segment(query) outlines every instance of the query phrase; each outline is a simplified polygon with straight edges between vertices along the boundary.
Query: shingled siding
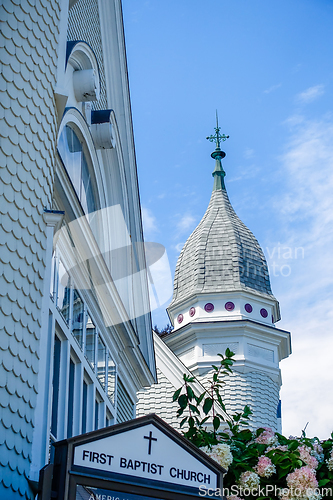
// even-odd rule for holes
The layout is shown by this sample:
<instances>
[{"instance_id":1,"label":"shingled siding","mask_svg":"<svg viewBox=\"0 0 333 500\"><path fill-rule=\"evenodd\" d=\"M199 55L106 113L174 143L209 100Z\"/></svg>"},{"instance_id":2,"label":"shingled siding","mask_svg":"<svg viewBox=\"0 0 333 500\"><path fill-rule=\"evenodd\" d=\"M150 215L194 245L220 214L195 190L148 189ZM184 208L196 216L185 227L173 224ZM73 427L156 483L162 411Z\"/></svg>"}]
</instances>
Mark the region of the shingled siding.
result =
<instances>
[{"instance_id":1,"label":"shingled siding","mask_svg":"<svg viewBox=\"0 0 333 500\"><path fill-rule=\"evenodd\" d=\"M241 374L235 372L226 379L226 384L222 390L223 400L226 406L227 413L231 415L236 413L242 411L245 405L249 405L253 413L250 417L250 429L254 430L260 427L270 427L277 431L277 420L276 415L279 398L279 387L271 378L263 373L257 372L250 372L246 374ZM176 389L158 368L157 372L158 378L158 384L153 384L150 388L137 392L138 400L136 408L138 417L146 415L150 413L155 413L176 430L180 430L179 424L181 419L177 418L176 412L178 408L177 404L172 401L172 396ZM204 387L211 378L213 371L197 378L198 380Z\"/></svg>"},{"instance_id":2,"label":"shingled siding","mask_svg":"<svg viewBox=\"0 0 333 500\"><path fill-rule=\"evenodd\" d=\"M174 387L158 368L157 371L158 383L154 384L149 388L138 392L137 394L138 400L136 407L136 413L137 417L143 416L151 413L155 413L167 423L177 430L181 430L179 425L180 420L177 416L178 405L171 400L174 393L179 387Z\"/></svg>"},{"instance_id":3,"label":"shingled siding","mask_svg":"<svg viewBox=\"0 0 333 500\"><path fill-rule=\"evenodd\" d=\"M255 371L244 373L234 372L224 379L226 383L223 387L221 391L228 415L232 415L243 410L244 406L248 405L253 413L250 417L249 424L249 429L254 430L260 427L270 427L276 431L278 430L277 414L277 410L279 399L279 386L267 375L261 372ZM208 380L212 378L213 370L202 377L198 378L204 387Z\"/></svg>"},{"instance_id":4,"label":"shingled siding","mask_svg":"<svg viewBox=\"0 0 333 500\"><path fill-rule=\"evenodd\" d=\"M258 242L252 233L237 216L231 205L226 190L221 190L213 191L209 205L205 214L198 226L189 237L179 257L176 268L174 282L174 293L170 307L194 294L203 293L248 290L267 296L272 294L266 261L264 255Z\"/></svg>"},{"instance_id":5,"label":"shingled siding","mask_svg":"<svg viewBox=\"0 0 333 500\"><path fill-rule=\"evenodd\" d=\"M2 43L1 54L2 69L0 79L1 138L0 161L0 206L1 214L0 237L0 258L1 262L0 285L0 437L0 496L4 499L33 498L28 482L31 454L31 447L37 391L37 378L39 363L39 343L41 339L41 308L45 265L46 227L43 218L43 207L50 208L53 185L53 172L56 141L56 115L54 95L56 72L60 6L58 0L5 0L0 7L0 16L2 23L1 39Z\"/></svg>"},{"instance_id":6,"label":"shingled siding","mask_svg":"<svg viewBox=\"0 0 333 500\"><path fill-rule=\"evenodd\" d=\"M99 15L98 0L79 0L69 9L68 28L68 40L84 40L91 46L97 58L100 74L101 83L100 98L96 101L92 102L93 109L107 109L107 102L105 77L103 51L100 28L100 20Z\"/></svg>"}]
</instances>

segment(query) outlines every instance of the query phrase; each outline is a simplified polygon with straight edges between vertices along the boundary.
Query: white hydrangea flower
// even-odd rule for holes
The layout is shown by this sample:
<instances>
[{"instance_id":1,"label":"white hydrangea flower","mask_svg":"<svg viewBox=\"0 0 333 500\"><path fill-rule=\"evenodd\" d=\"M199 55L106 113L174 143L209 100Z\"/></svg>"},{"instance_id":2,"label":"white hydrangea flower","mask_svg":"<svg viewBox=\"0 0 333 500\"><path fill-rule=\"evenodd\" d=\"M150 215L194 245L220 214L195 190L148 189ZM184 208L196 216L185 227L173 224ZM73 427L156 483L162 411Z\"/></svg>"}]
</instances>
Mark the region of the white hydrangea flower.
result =
<instances>
[{"instance_id":1,"label":"white hydrangea flower","mask_svg":"<svg viewBox=\"0 0 333 500\"><path fill-rule=\"evenodd\" d=\"M211 449L208 447L204 447L200 449L203 451L220 465L227 470L232 462L233 460L233 456L230 449L229 445L222 443L218 443L217 445L212 445Z\"/></svg>"}]
</instances>

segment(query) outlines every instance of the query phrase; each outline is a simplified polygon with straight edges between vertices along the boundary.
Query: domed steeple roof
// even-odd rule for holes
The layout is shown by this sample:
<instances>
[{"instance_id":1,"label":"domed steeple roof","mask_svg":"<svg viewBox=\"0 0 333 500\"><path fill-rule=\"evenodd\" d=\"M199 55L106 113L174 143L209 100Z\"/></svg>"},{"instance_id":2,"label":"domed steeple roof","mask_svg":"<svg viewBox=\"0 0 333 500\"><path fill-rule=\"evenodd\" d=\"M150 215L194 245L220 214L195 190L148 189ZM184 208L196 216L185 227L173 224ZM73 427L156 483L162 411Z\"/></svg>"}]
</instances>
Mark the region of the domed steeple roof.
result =
<instances>
[{"instance_id":1,"label":"domed steeple roof","mask_svg":"<svg viewBox=\"0 0 333 500\"><path fill-rule=\"evenodd\" d=\"M272 294L267 265L263 252L258 242L252 233L238 217L232 207L225 188L224 179L225 174L221 161L225 154L220 148L220 142L228 137L219 133L220 129L217 123L216 135L208 138L216 141L216 149L211 155L216 161L214 173L214 186L209 205L200 223L190 236L184 246L178 260L175 273L173 297L169 309L189 298L198 294L241 291L247 291L263 297L275 300Z\"/></svg>"}]
</instances>

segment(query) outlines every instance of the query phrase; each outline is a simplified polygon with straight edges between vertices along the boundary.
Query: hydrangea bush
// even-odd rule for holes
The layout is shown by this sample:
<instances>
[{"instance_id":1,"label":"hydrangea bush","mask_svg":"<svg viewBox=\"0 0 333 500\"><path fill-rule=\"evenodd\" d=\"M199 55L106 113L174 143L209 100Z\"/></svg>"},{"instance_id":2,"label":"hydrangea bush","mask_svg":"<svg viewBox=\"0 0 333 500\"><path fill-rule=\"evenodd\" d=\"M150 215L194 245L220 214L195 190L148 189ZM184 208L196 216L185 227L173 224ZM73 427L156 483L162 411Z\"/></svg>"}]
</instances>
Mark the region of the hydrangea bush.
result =
<instances>
[{"instance_id":1,"label":"hydrangea bush","mask_svg":"<svg viewBox=\"0 0 333 500\"><path fill-rule=\"evenodd\" d=\"M221 359L220 366L213 366L213 373L206 390L200 396L196 396L193 389L194 377L189 377L184 374L184 385L175 392L173 398L178 404L178 412L184 436L218 462L227 472L224 477L224 491L235 491L231 488L237 486L239 491L246 491L246 499L293 500L319 500L324 497L333 499L333 432L328 440L321 441L316 438L308 438L303 431L301 437L285 437L269 428L260 428L253 432L247 428L251 411L247 405L241 413L228 416L220 392L223 382L222 377L231 374L234 353L227 348L225 355L218 354ZM259 491L271 491L268 485L275 487L273 492L263 496ZM238 496L230 494L227 500L244 500Z\"/></svg>"}]
</instances>

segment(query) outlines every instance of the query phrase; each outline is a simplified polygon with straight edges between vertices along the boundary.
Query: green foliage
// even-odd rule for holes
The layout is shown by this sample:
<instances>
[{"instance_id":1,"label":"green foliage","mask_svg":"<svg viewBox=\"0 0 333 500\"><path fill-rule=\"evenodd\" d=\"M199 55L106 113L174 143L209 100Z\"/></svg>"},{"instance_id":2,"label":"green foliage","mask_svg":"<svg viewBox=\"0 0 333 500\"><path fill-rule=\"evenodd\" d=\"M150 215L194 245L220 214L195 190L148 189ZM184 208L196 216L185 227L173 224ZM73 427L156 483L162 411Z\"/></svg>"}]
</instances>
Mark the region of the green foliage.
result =
<instances>
[{"instance_id":1,"label":"green foliage","mask_svg":"<svg viewBox=\"0 0 333 500\"><path fill-rule=\"evenodd\" d=\"M164 327L160 329L159 329L157 325L154 326L154 330L158 335L163 336L170 333L173 329L170 323Z\"/></svg>"},{"instance_id":2,"label":"green foliage","mask_svg":"<svg viewBox=\"0 0 333 500\"><path fill-rule=\"evenodd\" d=\"M227 414L220 391L225 381L220 377L226 377L232 373L233 357L234 353L227 348L224 355L220 354L220 366L212 365L212 376L205 391L198 395L195 390L195 378L184 375L184 381L183 386L174 392L173 399L179 406L177 414L182 418L180 425L183 429L183 435L198 447L208 447L208 452L219 443L226 445L232 454L232 463L224 464L222 456L220 464L229 468L224 480L224 488L230 488L234 485L239 485L242 475L248 471L259 474L260 486L273 485L277 488L287 488L288 475L303 467L312 467L315 472L316 481L319 488L328 488L325 498L333 498L329 492L329 488L333 489L333 432L329 439L321 442L316 438L307 438L304 431L300 438L287 438L269 429L260 428L253 432L247 428L252 411L247 405L242 411L232 415ZM263 460L263 456L269 459L273 470L265 477L258 466L258 462ZM268 496L261 499L279 500L279 496ZM249 500L259 499L257 495L245 497ZM319 496L313 499L319 500ZM304 500L309 498L304 496Z\"/></svg>"}]
</instances>

